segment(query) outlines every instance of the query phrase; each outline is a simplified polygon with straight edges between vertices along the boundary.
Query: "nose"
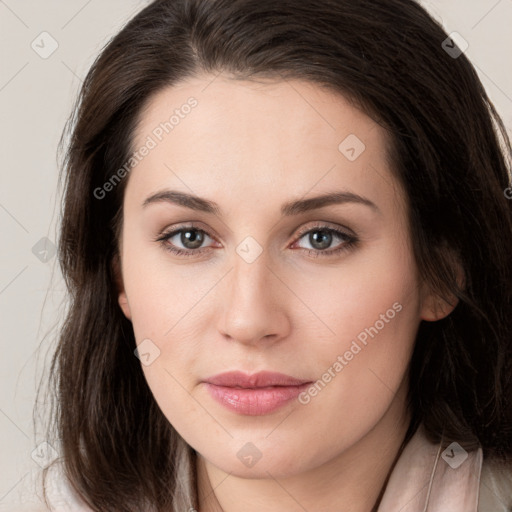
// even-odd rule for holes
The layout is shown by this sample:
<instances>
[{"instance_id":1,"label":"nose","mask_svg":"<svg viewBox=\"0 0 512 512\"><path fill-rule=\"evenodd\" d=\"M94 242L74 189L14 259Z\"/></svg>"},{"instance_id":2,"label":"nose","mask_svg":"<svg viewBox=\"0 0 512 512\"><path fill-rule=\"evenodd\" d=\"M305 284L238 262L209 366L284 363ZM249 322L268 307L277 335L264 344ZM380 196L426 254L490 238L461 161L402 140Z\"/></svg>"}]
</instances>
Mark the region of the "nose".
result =
<instances>
[{"instance_id":1,"label":"nose","mask_svg":"<svg viewBox=\"0 0 512 512\"><path fill-rule=\"evenodd\" d=\"M291 293L273 268L269 264L265 251L254 261L249 263L235 253L233 267L226 279L221 290L219 319L217 328L226 339L249 345L264 345L273 344L289 335L291 325L287 307Z\"/></svg>"}]
</instances>

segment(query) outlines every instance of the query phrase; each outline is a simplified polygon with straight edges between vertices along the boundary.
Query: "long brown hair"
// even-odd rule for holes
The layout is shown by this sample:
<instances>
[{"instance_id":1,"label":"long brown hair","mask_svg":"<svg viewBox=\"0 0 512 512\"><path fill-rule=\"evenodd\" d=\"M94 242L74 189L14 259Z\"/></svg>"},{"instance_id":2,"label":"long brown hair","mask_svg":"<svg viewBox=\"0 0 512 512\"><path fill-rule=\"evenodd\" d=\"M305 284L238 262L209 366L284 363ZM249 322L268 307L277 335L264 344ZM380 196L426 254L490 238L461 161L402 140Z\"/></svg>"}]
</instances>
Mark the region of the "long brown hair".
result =
<instances>
[{"instance_id":1,"label":"long brown hair","mask_svg":"<svg viewBox=\"0 0 512 512\"><path fill-rule=\"evenodd\" d=\"M122 216L123 193L128 177L99 199L97 191L125 165L133 151L133 134L145 103L159 90L199 74L225 72L235 79L304 79L344 95L389 131L392 142L388 155L397 179L405 186L414 256L422 277L441 297L458 297L459 303L449 316L437 322L421 322L410 366L409 408L413 416L407 439L421 422L434 442L443 437L471 448L481 445L486 459L512 461L512 202L509 198L511 145L502 122L465 53L455 56L443 43L449 36L414 0L156 0L143 9L107 44L88 73L66 130L70 137L62 167L65 186L58 256L71 301L50 370L56 395L51 431L59 439L66 475L73 488L92 509L100 512L185 510L197 506L191 450L167 420L153 399L136 356L133 329L118 307L113 262L118 255L118 237ZM455 260L465 273L463 287L457 280Z\"/></svg>"}]
</instances>

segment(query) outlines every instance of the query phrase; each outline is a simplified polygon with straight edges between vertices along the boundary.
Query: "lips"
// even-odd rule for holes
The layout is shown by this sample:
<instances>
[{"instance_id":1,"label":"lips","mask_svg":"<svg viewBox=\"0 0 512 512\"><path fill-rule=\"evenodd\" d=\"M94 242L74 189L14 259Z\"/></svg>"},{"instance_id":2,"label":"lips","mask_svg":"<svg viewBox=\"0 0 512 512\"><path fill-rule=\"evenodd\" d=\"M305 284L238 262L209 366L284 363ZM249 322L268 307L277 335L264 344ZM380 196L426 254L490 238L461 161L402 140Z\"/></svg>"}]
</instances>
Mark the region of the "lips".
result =
<instances>
[{"instance_id":1,"label":"lips","mask_svg":"<svg viewBox=\"0 0 512 512\"><path fill-rule=\"evenodd\" d=\"M219 386L228 387L251 388L260 388L274 386L299 386L312 381L298 379L281 373L262 371L252 375L248 375L239 371L233 371L224 373L208 378L205 382Z\"/></svg>"},{"instance_id":2,"label":"lips","mask_svg":"<svg viewBox=\"0 0 512 512\"><path fill-rule=\"evenodd\" d=\"M302 380L284 374L264 371L251 375L236 371L220 374L206 379L204 383L211 397L229 410L236 413L251 416L256 416L269 414L286 405L294 399L310 385L311 381Z\"/></svg>"}]
</instances>

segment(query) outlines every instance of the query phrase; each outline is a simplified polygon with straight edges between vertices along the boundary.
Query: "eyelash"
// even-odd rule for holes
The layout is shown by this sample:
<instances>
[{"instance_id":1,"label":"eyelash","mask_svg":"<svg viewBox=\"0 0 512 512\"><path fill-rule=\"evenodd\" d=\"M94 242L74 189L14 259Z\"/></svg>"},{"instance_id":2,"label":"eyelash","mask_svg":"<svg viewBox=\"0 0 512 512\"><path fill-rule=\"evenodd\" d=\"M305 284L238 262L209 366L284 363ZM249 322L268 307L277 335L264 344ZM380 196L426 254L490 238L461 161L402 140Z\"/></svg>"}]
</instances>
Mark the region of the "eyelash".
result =
<instances>
[{"instance_id":1,"label":"eyelash","mask_svg":"<svg viewBox=\"0 0 512 512\"><path fill-rule=\"evenodd\" d=\"M310 256L317 258L318 256L323 257L332 257L352 249L360 241L357 237L340 230L332 228L323 224L318 224L298 233L297 241L311 232L320 231L325 231L337 237L346 240L340 246L334 249L329 249L325 250L298 248L304 251ZM204 233L212 239L214 239L208 232L192 224L179 227L169 232L160 233L154 241L160 242L164 249L172 253L177 256L192 257L202 253L209 248L193 249L186 250L178 248L168 244L168 240L178 234L188 231L195 231Z\"/></svg>"}]
</instances>

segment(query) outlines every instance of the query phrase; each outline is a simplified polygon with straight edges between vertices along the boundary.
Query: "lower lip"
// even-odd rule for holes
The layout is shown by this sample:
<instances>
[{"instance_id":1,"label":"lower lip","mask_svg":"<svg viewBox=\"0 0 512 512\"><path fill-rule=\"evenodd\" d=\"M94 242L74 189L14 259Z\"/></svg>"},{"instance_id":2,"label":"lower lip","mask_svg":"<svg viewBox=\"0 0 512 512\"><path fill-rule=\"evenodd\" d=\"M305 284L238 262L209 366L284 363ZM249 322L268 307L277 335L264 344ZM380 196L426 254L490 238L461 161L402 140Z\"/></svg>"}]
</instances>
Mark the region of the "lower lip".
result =
<instances>
[{"instance_id":1,"label":"lower lip","mask_svg":"<svg viewBox=\"0 0 512 512\"><path fill-rule=\"evenodd\" d=\"M280 408L294 399L302 392L312 384L308 383L296 386L278 386L254 389L244 388L238 388L219 386L208 383L204 383L212 397L227 408L237 413L252 416L268 414Z\"/></svg>"}]
</instances>

